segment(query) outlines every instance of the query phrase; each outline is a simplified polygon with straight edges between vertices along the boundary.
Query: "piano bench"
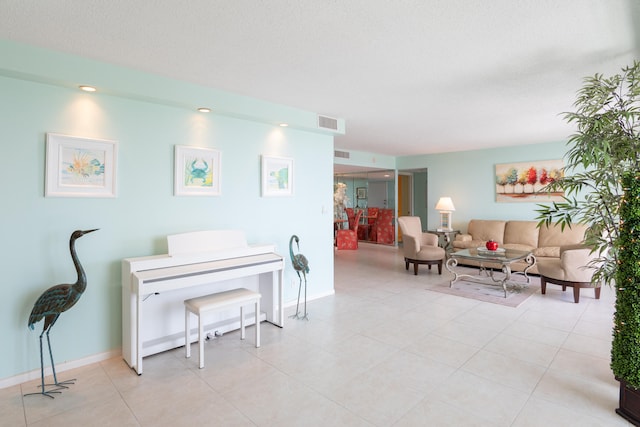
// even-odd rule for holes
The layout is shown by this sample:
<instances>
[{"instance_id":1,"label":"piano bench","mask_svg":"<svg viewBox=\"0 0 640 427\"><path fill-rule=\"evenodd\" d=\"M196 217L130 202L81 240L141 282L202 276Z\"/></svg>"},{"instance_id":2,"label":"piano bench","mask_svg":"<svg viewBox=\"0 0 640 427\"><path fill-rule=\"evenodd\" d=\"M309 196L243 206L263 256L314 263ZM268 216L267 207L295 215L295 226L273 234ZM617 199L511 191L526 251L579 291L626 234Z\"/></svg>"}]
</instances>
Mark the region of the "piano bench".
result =
<instances>
[{"instance_id":1,"label":"piano bench","mask_svg":"<svg viewBox=\"0 0 640 427\"><path fill-rule=\"evenodd\" d=\"M255 306L255 344L256 348L260 347L260 304L261 294L244 288L240 288L189 299L184 301L185 307L185 357L189 358L191 354L190 325L190 314L192 313L198 317L199 369L204 368L204 347L205 335L204 335L202 315L211 312L236 307L240 307L240 319L241 339L245 339L245 322L243 310L243 306L253 303Z\"/></svg>"}]
</instances>

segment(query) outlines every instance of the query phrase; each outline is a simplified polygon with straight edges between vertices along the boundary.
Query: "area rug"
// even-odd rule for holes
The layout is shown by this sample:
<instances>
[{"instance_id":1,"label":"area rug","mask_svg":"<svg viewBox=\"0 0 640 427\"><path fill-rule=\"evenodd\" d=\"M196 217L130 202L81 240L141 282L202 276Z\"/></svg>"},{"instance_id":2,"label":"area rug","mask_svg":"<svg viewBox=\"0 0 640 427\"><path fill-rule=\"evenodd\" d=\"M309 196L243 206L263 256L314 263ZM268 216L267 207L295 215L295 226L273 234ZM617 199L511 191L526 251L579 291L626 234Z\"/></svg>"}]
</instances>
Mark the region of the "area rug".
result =
<instances>
[{"instance_id":1,"label":"area rug","mask_svg":"<svg viewBox=\"0 0 640 427\"><path fill-rule=\"evenodd\" d=\"M529 276L531 280L528 286L522 275L513 275L512 278L518 284L514 286L515 285L507 284L507 296L505 299L503 288L499 285L492 285L473 282L463 279L457 281L449 288L450 281L448 280L427 289L432 291L497 304L512 307L517 307L534 294L540 292L540 279L536 276ZM478 275L478 269L463 273L473 275ZM501 278L500 273L496 273Z\"/></svg>"}]
</instances>

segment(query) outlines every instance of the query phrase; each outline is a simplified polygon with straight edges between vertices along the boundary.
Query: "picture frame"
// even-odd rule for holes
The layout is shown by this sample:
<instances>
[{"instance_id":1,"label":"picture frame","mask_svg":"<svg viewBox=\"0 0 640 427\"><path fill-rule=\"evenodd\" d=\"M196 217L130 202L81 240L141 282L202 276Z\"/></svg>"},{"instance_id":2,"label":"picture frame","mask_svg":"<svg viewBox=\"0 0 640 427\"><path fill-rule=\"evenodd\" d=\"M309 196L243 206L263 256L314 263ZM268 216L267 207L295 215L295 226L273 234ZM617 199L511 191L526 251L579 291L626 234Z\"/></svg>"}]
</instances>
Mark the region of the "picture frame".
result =
<instances>
[{"instance_id":1,"label":"picture frame","mask_svg":"<svg viewBox=\"0 0 640 427\"><path fill-rule=\"evenodd\" d=\"M293 196L293 158L262 155L262 197Z\"/></svg>"},{"instance_id":2,"label":"picture frame","mask_svg":"<svg viewBox=\"0 0 640 427\"><path fill-rule=\"evenodd\" d=\"M357 187L356 190L356 198L359 199L366 199L367 197L367 188L365 187Z\"/></svg>"},{"instance_id":3,"label":"picture frame","mask_svg":"<svg viewBox=\"0 0 640 427\"><path fill-rule=\"evenodd\" d=\"M115 198L117 191L117 159L118 145L117 141L72 136L54 133L46 133L45 193L45 197L82 197Z\"/></svg>"},{"instance_id":4,"label":"picture frame","mask_svg":"<svg viewBox=\"0 0 640 427\"><path fill-rule=\"evenodd\" d=\"M564 192L555 192L551 193L547 192L545 187L550 183L563 177L564 171L563 159L548 160L498 164L495 165L495 179L494 184L497 203L532 202L536 203L545 202L560 202L564 200Z\"/></svg>"},{"instance_id":5,"label":"picture frame","mask_svg":"<svg viewBox=\"0 0 640 427\"><path fill-rule=\"evenodd\" d=\"M221 152L216 149L191 146L175 145L174 196L219 196L221 193Z\"/></svg>"}]
</instances>

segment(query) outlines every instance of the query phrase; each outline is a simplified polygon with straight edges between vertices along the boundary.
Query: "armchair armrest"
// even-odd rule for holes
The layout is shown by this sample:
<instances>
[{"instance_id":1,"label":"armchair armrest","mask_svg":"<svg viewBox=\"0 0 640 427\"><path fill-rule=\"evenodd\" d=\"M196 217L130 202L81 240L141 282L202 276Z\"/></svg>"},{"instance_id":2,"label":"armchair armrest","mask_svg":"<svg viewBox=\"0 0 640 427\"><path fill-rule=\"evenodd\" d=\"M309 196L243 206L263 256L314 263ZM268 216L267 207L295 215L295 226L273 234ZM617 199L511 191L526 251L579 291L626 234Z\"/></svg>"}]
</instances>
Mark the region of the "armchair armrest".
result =
<instances>
[{"instance_id":1,"label":"armchair armrest","mask_svg":"<svg viewBox=\"0 0 640 427\"><path fill-rule=\"evenodd\" d=\"M430 233L422 233L422 242L421 242L423 246L438 246L439 240L439 239L438 235ZM418 248L418 252L419 250L421 248Z\"/></svg>"},{"instance_id":2,"label":"armchair armrest","mask_svg":"<svg viewBox=\"0 0 640 427\"><path fill-rule=\"evenodd\" d=\"M560 260L562 269L565 271L565 276L566 280L578 282L590 282L595 271L594 267L590 263L597 258L597 255L592 253L591 248L584 245L568 245L560 247Z\"/></svg>"},{"instance_id":3,"label":"armchair armrest","mask_svg":"<svg viewBox=\"0 0 640 427\"><path fill-rule=\"evenodd\" d=\"M457 234L455 237L455 241L463 241L461 242L471 241L473 240L472 236L468 234Z\"/></svg>"},{"instance_id":4,"label":"armchair armrest","mask_svg":"<svg viewBox=\"0 0 640 427\"><path fill-rule=\"evenodd\" d=\"M416 254L420 251L420 240L416 236L404 234L402 237L403 249L404 256L408 258L415 258Z\"/></svg>"}]
</instances>

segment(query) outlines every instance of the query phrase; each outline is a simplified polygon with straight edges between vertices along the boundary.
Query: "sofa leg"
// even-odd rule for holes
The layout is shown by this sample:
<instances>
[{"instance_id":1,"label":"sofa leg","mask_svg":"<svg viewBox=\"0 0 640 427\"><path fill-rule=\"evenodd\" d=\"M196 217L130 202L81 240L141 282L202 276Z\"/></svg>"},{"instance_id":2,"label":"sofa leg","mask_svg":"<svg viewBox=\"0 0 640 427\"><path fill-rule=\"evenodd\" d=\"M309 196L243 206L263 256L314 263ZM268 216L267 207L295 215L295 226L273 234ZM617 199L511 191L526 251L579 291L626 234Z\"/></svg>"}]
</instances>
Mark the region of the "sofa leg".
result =
<instances>
[{"instance_id":1,"label":"sofa leg","mask_svg":"<svg viewBox=\"0 0 640 427\"><path fill-rule=\"evenodd\" d=\"M414 275L417 275L418 273L418 268L419 264L415 262L414 263Z\"/></svg>"},{"instance_id":2,"label":"sofa leg","mask_svg":"<svg viewBox=\"0 0 640 427\"><path fill-rule=\"evenodd\" d=\"M600 295L601 287L597 287L593 290L595 290L595 297L596 299L600 299Z\"/></svg>"},{"instance_id":3,"label":"sofa leg","mask_svg":"<svg viewBox=\"0 0 640 427\"><path fill-rule=\"evenodd\" d=\"M574 301L575 303L579 303L580 293L580 288L579 284L575 284L573 287L573 291Z\"/></svg>"},{"instance_id":4,"label":"sofa leg","mask_svg":"<svg viewBox=\"0 0 640 427\"><path fill-rule=\"evenodd\" d=\"M407 271L409 268L410 263L405 257L405 267Z\"/></svg>"},{"instance_id":5,"label":"sofa leg","mask_svg":"<svg viewBox=\"0 0 640 427\"><path fill-rule=\"evenodd\" d=\"M546 294L546 286L547 284L544 276L540 276L541 292L542 295Z\"/></svg>"},{"instance_id":6,"label":"sofa leg","mask_svg":"<svg viewBox=\"0 0 640 427\"><path fill-rule=\"evenodd\" d=\"M442 267L443 263L441 259L438 263L438 274L441 275L442 273Z\"/></svg>"}]
</instances>

